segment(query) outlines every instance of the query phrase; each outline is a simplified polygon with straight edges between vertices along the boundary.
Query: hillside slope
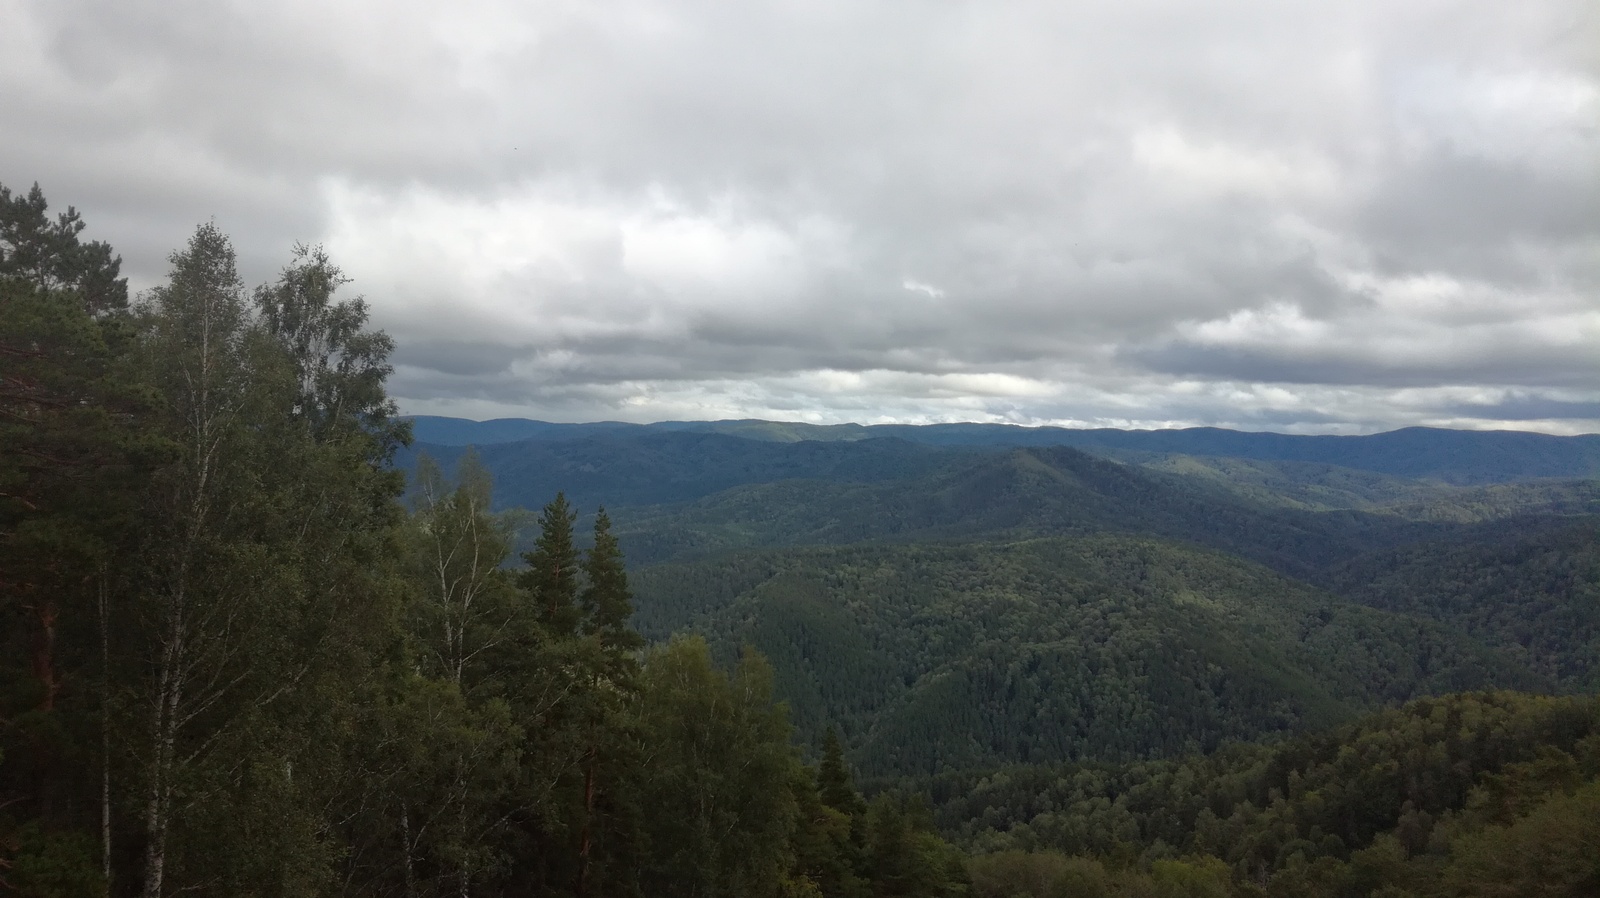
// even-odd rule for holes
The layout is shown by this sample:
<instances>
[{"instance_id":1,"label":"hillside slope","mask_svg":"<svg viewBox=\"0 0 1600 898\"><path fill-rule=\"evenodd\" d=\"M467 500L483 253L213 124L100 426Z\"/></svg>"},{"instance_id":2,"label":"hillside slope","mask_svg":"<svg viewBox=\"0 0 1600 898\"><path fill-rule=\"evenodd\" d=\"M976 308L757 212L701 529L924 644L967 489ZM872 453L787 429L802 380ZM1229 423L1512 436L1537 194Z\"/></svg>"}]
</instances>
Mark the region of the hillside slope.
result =
<instances>
[{"instance_id":1,"label":"hillside slope","mask_svg":"<svg viewBox=\"0 0 1600 898\"><path fill-rule=\"evenodd\" d=\"M768 655L801 734L814 741L828 722L838 724L859 748L855 758L868 775L915 774L1009 762L1159 756L1207 749L1221 742L1340 721L1357 710L1432 692L1505 685L1537 688L1548 685L1510 659L1432 622L1346 603L1237 559L1146 538L1093 535L998 544L861 546L758 552L640 570L635 577L638 629L652 639L686 628L705 634L726 654L747 643Z\"/></svg>"},{"instance_id":2,"label":"hillside slope","mask_svg":"<svg viewBox=\"0 0 1600 898\"><path fill-rule=\"evenodd\" d=\"M540 508L560 490L579 508L636 506L691 500L739 485L801 478L840 483L874 482L918 477L940 470L967 455L888 438L851 443L808 442L789 444L764 443L717 434L651 431L558 440L527 440L478 446L479 458L495 479L495 506ZM418 443L397 458L397 466L409 471L423 452L450 468L466 451L465 447Z\"/></svg>"},{"instance_id":3,"label":"hillside slope","mask_svg":"<svg viewBox=\"0 0 1600 898\"><path fill-rule=\"evenodd\" d=\"M635 563L649 563L730 549L775 545L844 544L866 541L909 542L991 540L1110 531L1153 534L1229 551L1293 575L1303 575L1367 551L1450 532L1452 524L1411 522L1397 516L1345 511L1313 512L1264 503L1206 479L1144 470L1062 446L992 452L953 461L920 478L872 483L797 481L747 485L679 506L630 510L616 517Z\"/></svg>"},{"instance_id":4,"label":"hillside slope","mask_svg":"<svg viewBox=\"0 0 1600 898\"><path fill-rule=\"evenodd\" d=\"M1335 567L1318 578L1323 586L1351 600L1381 609L1421 615L1461 628L1483 642L1519 654L1528 666L1567 688L1584 691L1600 691L1600 516L1569 519L1535 519L1517 522L1517 526L1486 528L1470 538L1428 542L1372 553Z\"/></svg>"}]
</instances>

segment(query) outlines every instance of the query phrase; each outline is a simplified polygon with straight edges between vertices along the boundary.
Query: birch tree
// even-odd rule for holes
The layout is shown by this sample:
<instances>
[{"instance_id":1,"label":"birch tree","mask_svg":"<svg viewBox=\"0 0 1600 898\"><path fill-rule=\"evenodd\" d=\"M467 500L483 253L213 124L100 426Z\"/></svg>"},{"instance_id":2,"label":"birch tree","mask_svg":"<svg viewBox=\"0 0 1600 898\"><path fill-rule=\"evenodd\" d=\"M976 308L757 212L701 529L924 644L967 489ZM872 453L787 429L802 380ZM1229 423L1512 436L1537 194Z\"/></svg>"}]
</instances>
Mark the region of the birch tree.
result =
<instances>
[{"instance_id":1,"label":"birch tree","mask_svg":"<svg viewBox=\"0 0 1600 898\"><path fill-rule=\"evenodd\" d=\"M360 702L380 689L380 655L393 640L399 589L397 477L383 465L404 434L383 391L388 338L365 332L365 306L332 300L339 278L325 259L297 260L274 286L257 291L253 309L237 276L231 245L213 225L205 225L173 260L172 275L143 305L145 357L163 404L162 424L179 453L154 479L149 533L142 555L145 575L135 601L151 673L137 691L146 718L139 758L143 791L144 895L162 895L177 863L180 888L250 889L259 894L307 894L325 887L333 872L333 851L327 837L346 724Z\"/></svg>"},{"instance_id":2,"label":"birch tree","mask_svg":"<svg viewBox=\"0 0 1600 898\"><path fill-rule=\"evenodd\" d=\"M150 323L147 348L165 404L165 416L180 453L179 461L163 474L155 502L163 533L148 549L152 562L148 611L154 644L152 681L145 697L148 734L145 749L145 861L143 894L148 898L161 896L166 873L168 838L183 771L211 740L181 740L197 718L226 698L237 677L227 662L241 651L243 601L224 581L228 532L244 510L240 459L248 439L245 411L248 386L243 356L246 316L244 293L230 242L214 225L202 225L184 251L173 254L170 281L155 291L147 308Z\"/></svg>"}]
</instances>

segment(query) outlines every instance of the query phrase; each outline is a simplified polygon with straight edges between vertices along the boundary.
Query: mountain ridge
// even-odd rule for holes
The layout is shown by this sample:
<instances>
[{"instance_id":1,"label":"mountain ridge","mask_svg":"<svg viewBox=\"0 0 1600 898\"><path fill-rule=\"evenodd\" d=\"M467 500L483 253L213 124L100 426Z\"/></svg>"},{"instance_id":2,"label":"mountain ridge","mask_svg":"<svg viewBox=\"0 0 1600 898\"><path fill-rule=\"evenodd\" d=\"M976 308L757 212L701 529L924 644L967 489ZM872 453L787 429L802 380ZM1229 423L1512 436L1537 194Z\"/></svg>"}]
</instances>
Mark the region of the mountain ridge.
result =
<instances>
[{"instance_id":1,"label":"mountain ridge","mask_svg":"<svg viewBox=\"0 0 1600 898\"><path fill-rule=\"evenodd\" d=\"M1204 427L1161 430L1080 429L977 423L910 425L815 424L751 420L566 424L520 419L496 419L482 422L433 416L411 416L416 441L437 446L496 445L519 442L549 442L673 433L716 433L762 443L854 442L889 436L925 446L975 448L1066 445L1102 454L1133 451L1277 461L1321 463L1415 479L1463 485L1555 478L1600 477L1600 433L1563 436L1521 431L1477 431L1414 426L1370 435L1303 435Z\"/></svg>"}]
</instances>

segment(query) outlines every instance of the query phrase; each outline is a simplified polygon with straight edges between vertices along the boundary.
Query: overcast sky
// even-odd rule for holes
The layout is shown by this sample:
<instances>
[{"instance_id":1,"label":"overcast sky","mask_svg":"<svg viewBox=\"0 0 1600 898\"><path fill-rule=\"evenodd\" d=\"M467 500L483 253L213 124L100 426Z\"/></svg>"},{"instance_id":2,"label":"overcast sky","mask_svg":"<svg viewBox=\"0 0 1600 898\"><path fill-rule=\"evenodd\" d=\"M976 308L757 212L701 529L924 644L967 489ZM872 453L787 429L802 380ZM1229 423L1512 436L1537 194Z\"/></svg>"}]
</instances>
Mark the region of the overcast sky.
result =
<instances>
[{"instance_id":1,"label":"overcast sky","mask_svg":"<svg viewBox=\"0 0 1600 898\"><path fill-rule=\"evenodd\" d=\"M1366 432L1414 424L1600 432L1600 5L1591 0L960 2L775 2L142 2L0 1L0 184L41 183L53 204L83 211L91 236L114 244L137 288L159 282L169 253L209 218L233 236L248 280L268 280L298 241L323 242L400 346L392 389L406 412L566 421L758 418L828 422L988 421L1150 427L1200 424L1300 432Z\"/></svg>"}]
</instances>

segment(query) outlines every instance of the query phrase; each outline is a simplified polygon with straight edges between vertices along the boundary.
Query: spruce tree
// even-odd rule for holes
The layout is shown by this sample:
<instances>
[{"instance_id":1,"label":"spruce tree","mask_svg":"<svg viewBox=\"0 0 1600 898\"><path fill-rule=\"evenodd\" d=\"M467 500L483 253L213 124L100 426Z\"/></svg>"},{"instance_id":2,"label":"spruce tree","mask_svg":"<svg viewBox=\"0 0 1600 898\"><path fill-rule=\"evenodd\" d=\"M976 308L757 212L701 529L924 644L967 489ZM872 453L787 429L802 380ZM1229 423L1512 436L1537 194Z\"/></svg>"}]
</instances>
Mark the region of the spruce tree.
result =
<instances>
[{"instance_id":1,"label":"spruce tree","mask_svg":"<svg viewBox=\"0 0 1600 898\"><path fill-rule=\"evenodd\" d=\"M842 746L834 728L830 725L826 732L823 749L823 757L818 770L818 787L821 800L828 806L849 815L855 816L866 812L866 803L854 787L852 778L844 760Z\"/></svg>"},{"instance_id":2,"label":"spruce tree","mask_svg":"<svg viewBox=\"0 0 1600 898\"><path fill-rule=\"evenodd\" d=\"M574 545L572 529L577 517L562 492L553 500L543 508L539 521L541 532L534 549L522 556L529 569L520 576L518 585L527 592L539 618L552 639L567 639L576 635L582 616L578 604L580 562L578 552Z\"/></svg>"},{"instance_id":3,"label":"spruce tree","mask_svg":"<svg viewBox=\"0 0 1600 898\"><path fill-rule=\"evenodd\" d=\"M632 613L632 598L622 553L617 539L611 530L611 522L603 507L597 513L594 528L594 546L585 554L584 567L587 583L581 595L581 606L585 617L583 625L584 633L598 637L603 647L610 652L625 652L643 646L643 639L627 626Z\"/></svg>"}]
</instances>

